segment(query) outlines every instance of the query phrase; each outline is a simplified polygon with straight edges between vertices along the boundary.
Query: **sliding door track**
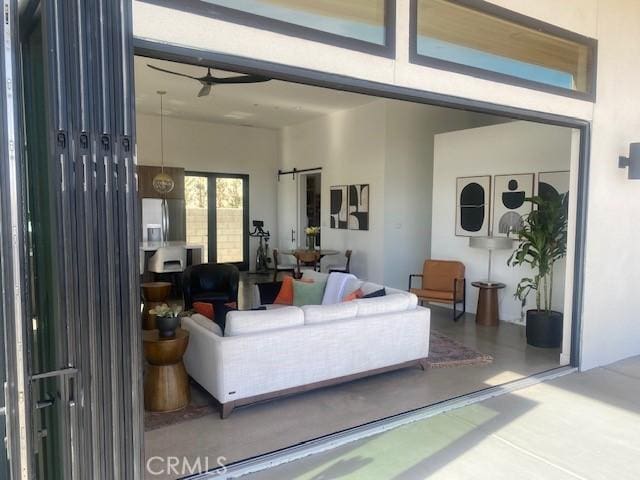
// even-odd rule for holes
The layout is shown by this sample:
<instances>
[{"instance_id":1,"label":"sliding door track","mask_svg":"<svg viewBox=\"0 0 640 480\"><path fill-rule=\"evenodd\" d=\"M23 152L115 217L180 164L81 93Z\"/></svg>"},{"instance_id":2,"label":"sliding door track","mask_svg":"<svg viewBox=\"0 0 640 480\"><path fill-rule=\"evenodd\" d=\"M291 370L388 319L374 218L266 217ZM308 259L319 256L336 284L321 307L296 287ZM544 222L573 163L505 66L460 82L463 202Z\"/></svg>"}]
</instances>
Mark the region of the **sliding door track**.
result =
<instances>
[{"instance_id":1,"label":"sliding door track","mask_svg":"<svg viewBox=\"0 0 640 480\"><path fill-rule=\"evenodd\" d=\"M340 447L347 444L380 434L398 427L422 420L453 410L484 401L491 398L533 386L542 382L552 380L577 371L575 367L567 366L553 369L501 385L484 389L470 394L446 400L432 405L396 415L305 442L270 453L239 462L207 472L185 477L185 479L194 480L216 479L217 480L232 479L271 468Z\"/></svg>"}]
</instances>

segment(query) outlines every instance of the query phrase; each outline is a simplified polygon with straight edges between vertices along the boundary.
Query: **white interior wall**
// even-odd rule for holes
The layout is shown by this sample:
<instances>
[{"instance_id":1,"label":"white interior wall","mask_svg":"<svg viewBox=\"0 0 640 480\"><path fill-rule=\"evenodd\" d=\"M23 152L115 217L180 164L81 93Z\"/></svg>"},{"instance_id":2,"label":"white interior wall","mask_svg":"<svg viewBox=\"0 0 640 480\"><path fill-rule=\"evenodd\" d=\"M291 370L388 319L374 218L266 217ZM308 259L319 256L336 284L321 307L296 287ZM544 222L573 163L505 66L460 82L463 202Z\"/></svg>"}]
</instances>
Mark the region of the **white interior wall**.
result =
<instances>
[{"instance_id":1,"label":"white interior wall","mask_svg":"<svg viewBox=\"0 0 640 480\"><path fill-rule=\"evenodd\" d=\"M272 234L272 244L277 244L277 217L275 207L277 200L277 173L280 153L279 146L279 132L275 130L188 120L169 117L165 117L164 153L165 165L184 168L193 171L224 173L249 174L249 208L250 222L255 219L264 220L265 226ZM152 115L138 114L136 120L137 132L138 164L143 165L160 165L160 117ZM254 268L257 245L255 241L250 241L250 269Z\"/></svg>"},{"instance_id":2,"label":"white interior wall","mask_svg":"<svg viewBox=\"0 0 640 480\"><path fill-rule=\"evenodd\" d=\"M432 258L461 260L466 266L467 290L467 311L475 313L478 295L477 289L471 286L471 281L486 280L488 263L488 251L468 247L469 238L455 236L456 209L456 177L529 173L535 173L547 171L569 170L572 156L572 129L525 122L512 122L505 124L489 126L435 135L434 166ZM501 320L520 322L522 305L514 296L516 286L522 277L531 276L531 270L523 267L509 267L506 262L512 251L493 252L492 280L505 283L507 287L499 292ZM564 312L565 260L555 266L553 308ZM533 308L535 298L532 294L527 301L527 308ZM492 184L491 201L493 205L494 188Z\"/></svg>"},{"instance_id":3,"label":"white interior wall","mask_svg":"<svg viewBox=\"0 0 640 480\"><path fill-rule=\"evenodd\" d=\"M282 170L322 167L322 195L321 199L322 221L322 245L326 248L341 250L351 248L354 252L352 259L352 269L357 276L382 283L384 277L382 265L384 228L385 108L384 101L374 101L368 104L345 111L338 112L306 122L284 128L282 132ZM370 183L370 231L359 231L330 229L329 222L330 185L347 185L356 183ZM298 177L283 176L278 185L278 207L281 247L290 248L291 229L297 229L297 208L294 204L298 195ZM327 261L335 262L335 258Z\"/></svg>"}]
</instances>

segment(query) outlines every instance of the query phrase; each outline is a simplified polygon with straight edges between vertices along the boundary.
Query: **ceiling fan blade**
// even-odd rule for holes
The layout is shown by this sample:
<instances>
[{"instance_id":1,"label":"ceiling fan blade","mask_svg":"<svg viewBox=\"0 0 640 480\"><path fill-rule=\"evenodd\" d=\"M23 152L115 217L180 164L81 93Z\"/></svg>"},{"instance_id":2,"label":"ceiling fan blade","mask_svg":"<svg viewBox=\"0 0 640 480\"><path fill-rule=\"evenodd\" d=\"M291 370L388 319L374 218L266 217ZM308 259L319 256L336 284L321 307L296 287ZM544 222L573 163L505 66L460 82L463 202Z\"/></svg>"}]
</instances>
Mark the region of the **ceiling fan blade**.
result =
<instances>
[{"instance_id":1,"label":"ceiling fan blade","mask_svg":"<svg viewBox=\"0 0 640 480\"><path fill-rule=\"evenodd\" d=\"M256 83L270 81L270 78L257 75L244 75L240 76L237 76L221 78L215 77L210 77L210 81L211 81L217 84L228 84L251 83Z\"/></svg>"},{"instance_id":2,"label":"ceiling fan blade","mask_svg":"<svg viewBox=\"0 0 640 480\"><path fill-rule=\"evenodd\" d=\"M197 96L199 97L203 97L209 95L212 85L210 84L205 84L207 85L203 85Z\"/></svg>"},{"instance_id":3,"label":"ceiling fan blade","mask_svg":"<svg viewBox=\"0 0 640 480\"><path fill-rule=\"evenodd\" d=\"M188 78L198 80L198 78L193 76L177 72L170 71L159 67L154 66L150 64L147 64L148 67L158 71Z\"/></svg>"}]
</instances>

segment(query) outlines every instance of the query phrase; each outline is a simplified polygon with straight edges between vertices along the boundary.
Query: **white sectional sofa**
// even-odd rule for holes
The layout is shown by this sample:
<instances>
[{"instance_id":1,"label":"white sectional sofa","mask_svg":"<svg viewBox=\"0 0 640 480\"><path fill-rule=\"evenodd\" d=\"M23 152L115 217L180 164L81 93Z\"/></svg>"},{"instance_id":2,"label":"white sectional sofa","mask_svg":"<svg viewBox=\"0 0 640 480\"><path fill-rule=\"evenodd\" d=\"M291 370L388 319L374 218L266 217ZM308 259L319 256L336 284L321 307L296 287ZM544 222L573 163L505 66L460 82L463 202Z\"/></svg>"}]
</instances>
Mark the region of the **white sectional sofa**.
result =
<instances>
[{"instance_id":1,"label":"white sectional sofa","mask_svg":"<svg viewBox=\"0 0 640 480\"><path fill-rule=\"evenodd\" d=\"M197 314L182 319L182 327L190 332L189 346L184 357L187 373L221 403L221 415L224 419L235 407L284 395L347 381L387 371L415 365L425 368L429 349L430 311L417 305L417 298L413 294L388 288L386 296L326 305L289 306L259 311L236 311L228 313L224 337L215 323ZM384 287L353 279L347 287L349 292L359 287L367 293Z\"/></svg>"}]
</instances>

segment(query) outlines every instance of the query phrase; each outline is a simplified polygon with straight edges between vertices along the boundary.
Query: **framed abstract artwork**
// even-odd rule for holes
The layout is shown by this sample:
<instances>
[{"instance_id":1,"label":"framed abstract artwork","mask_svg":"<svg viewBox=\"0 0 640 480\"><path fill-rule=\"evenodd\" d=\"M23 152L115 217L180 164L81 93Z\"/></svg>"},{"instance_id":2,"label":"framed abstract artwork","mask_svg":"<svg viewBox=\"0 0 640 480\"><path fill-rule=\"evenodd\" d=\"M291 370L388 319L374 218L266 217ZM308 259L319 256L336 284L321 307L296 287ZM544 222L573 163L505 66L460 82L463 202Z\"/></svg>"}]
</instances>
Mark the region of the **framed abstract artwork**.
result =
<instances>
[{"instance_id":1,"label":"framed abstract artwork","mask_svg":"<svg viewBox=\"0 0 640 480\"><path fill-rule=\"evenodd\" d=\"M523 217L531 211L532 204L524 200L533 196L534 182L534 173L530 174L496 175L494 181L493 219L492 232L493 236L509 237L516 236L522 227L523 223Z\"/></svg>"},{"instance_id":2,"label":"framed abstract artwork","mask_svg":"<svg viewBox=\"0 0 640 480\"><path fill-rule=\"evenodd\" d=\"M488 236L489 232L490 218L491 176L476 176L474 177L460 177L456 179L456 220L455 235L468 237L477 236Z\"/></svg>"},{"instance_id":3,"label":"framed abstract artwork","mask_svg":"<svg viewBox=\"0 0 640 480\"><path fill-rule=\"evenodd\" d=\"M538 186L537 195L546 199L555 194L563 195L569 193L570 185L570 171L552 171L550 172L540 172L538 175Z\"/></svg>"},{"instance_id":4,"label":"framed abstract artwork","mask_svg":"<svg viewBox=\"0 0 640 480\"><path fill-rule=\"evenodd\" d=\"M370 189L369 184L358 184L349 186L348 213L348 228L352 230L369 230L369 207Z\"/></svg>"},{"instance_id":5,"label":"framed abstract artwork","mask_svg":"<svg viewBox=\"0 0 640 480\"><path fill-rule=\"evenodd\" d=\"M348 229L348 185L330 186L330 228L335 229Z\"/></svg>"}]
</instances>

